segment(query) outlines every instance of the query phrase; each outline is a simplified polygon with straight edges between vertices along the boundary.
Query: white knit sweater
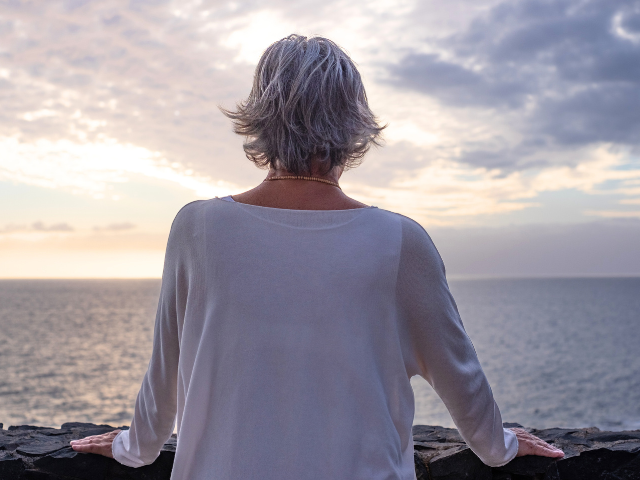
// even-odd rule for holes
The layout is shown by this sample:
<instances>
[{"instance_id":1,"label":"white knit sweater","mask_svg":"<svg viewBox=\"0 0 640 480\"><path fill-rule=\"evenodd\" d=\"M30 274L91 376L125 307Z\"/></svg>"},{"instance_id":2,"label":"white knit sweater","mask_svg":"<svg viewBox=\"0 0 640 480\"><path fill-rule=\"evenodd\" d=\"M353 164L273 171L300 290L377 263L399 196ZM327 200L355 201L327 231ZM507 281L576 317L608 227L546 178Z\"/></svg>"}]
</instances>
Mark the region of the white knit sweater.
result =
<instances>
[{"instance_id":1,"label":"white knit sweater","mask_svg":"<svg viewBox=\"0 0 640 480\"><path fill-rule=\"evenodd\" d=\"M428 234L413 220L375 207L334 211L285 210L228 202L218 198L188 204L176 216L169 235L155 327L153 353L137 399L130 430L119 433L112 446L115 460L135 468L153 462L177 423L178 439L172 480L414 480L412 429L414 401L410 378L417 374L425 378L442 398L465 441L488 466L507 464L517 453L516 435L502 428L501 415L448 288L442 261Z\"/></svg>"}]
</instances>

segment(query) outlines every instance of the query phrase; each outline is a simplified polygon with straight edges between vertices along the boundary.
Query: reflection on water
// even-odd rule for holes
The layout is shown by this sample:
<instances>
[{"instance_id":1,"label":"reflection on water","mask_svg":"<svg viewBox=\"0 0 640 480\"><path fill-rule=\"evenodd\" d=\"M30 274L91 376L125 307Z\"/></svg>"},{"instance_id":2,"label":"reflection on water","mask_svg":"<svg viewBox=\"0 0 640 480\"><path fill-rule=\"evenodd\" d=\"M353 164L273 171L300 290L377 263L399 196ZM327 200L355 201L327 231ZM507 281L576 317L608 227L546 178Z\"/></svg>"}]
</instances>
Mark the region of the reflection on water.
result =
<instances>
[{"instance_id":1,"label":"reflection on water","mask_svg":"<svg viewBox=\"0 0 640 480\"><path fill-rule=\"evenodd\" d=\"M506 421L514 421L535 427L595 425L607 429L640 428L640 279L541 279L537 280L461 280L450 283L466 328L474 343ZM136 395L150 355L156 305L160 284L158 280L0 280L0 421L6 425L27 424L58 426L67 421L87 421L117 425L129 424ZM453 426L445 408L424 380L413 378L416 395L416 422Z\"/></svg>"},{"instance_id":2,"label":"reflection on water","mask_svg":"<svg viewBox=\"0 0 640 480\"><path fill-rule=\"evenodd\" d=\"M44 280L14 281L0 281L0 421L6 425L25 424L56 426L68 421L86 421L115 424L129 423L135 398L150 356L155 312L160 284L159 280Z\"/></svg>"}]
</instances>

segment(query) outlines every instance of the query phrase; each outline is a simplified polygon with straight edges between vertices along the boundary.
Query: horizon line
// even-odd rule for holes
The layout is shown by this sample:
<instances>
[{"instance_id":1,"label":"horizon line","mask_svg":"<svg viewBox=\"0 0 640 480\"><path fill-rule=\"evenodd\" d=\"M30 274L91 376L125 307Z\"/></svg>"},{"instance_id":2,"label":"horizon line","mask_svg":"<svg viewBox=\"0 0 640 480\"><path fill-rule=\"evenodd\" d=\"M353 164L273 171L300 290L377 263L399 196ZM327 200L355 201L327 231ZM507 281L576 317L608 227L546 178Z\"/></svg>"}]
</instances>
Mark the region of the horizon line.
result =
<instances>
[{"instance_id":1,"label":"horizon line","mask_svg":"<svg viewBox=\"0 0 640 480\"><path fill-rule=\"evenodd\" d=\"M502 279L506 280L533 279L565 279L630 278L640 278L640 272L631 274L625 273L587 274L535 274L531 275L505 274L450 274L446 276L448 280L483 280ZM41 280L90 280L94 281L101 280L162 280L162 277L155 277L0 277L0 281L18 281Z\"/></svg>"}]
</instances>

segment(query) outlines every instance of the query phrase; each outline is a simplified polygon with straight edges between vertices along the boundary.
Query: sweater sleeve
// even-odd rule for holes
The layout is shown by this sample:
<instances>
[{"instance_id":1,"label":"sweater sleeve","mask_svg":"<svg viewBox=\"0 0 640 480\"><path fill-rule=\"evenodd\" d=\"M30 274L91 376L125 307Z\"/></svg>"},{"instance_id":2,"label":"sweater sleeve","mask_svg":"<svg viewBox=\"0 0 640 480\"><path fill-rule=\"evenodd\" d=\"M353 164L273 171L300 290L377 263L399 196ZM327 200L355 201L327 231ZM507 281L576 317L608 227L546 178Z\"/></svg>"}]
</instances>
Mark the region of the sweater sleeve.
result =
<instances>
[{"instance_id":1,"label":"sweater sleeve","mask_svg":"<svg viewBox=\"0 0 640 480\"><path fill-rule=\"evenodd\" d=\"M410 376L417 374L429 382L446 406L463 439L485 464L494 467L506 464L516 456L518 448L516 436L512 431L503 428L501 415L474 348L465 330L446 281L444 265L438 252L430 238L421 226L411 220L402 218L403 241L398 274L397 292L400 310L405 323L405 347L409 351L405 361Z\"/></svg>"},{"instance_id":2,"label":"sweater sleeve","mask_svg":"<svg viewBox=\"0 0 640 480\"><path fill-rule=\"evenodd\" d=\"M113 456L119 463L132 467L138 467L152 463L158 456L163 445L173 433L177 410L177 375L180 350L178 332L179 319L184 317L184 307L188 290L186 254L188 240L185 208L176 217L172 225L166 249L159 300L155 322L152 355L135 403L134 415L129 430L122 431L115 438L112 445Z\"/></svg>"}]
</instances>

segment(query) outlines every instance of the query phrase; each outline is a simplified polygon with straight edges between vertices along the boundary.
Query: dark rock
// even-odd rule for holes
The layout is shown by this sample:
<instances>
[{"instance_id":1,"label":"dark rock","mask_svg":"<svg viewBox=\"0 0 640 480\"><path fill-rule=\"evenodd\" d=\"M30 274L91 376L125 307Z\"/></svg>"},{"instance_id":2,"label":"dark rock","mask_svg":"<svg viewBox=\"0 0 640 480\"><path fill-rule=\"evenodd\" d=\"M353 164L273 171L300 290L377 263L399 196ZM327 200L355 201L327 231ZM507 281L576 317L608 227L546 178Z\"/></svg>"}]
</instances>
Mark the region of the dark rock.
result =
<instances>
[{"instance_id":1,"label":"dark rock","mask_svg":"<svg viewBox=\"0 0 640 480\"><path fill-rule=\"evenodd\" d=\"M43 427L26 425L22 425L18 426L9 426L8 430L10 431L21 430L48 430L51 428L47 427Z\"/></svg>"},{"instance_id":2,"label":"dark rock","mask_svg":"<svg viewBox=\"0 0 640 480\"><path fill-rule=\"evenodd\" d=\"M84 429L82 430L88 429L105 428L109 431L115 429L115 427L109 425L103 424L97 425L92 423L74 422L68 422L61 425L61 429L71 430L78 429Z\"/></svg>"},{"instance_id":3,"label":"dark rock","mask_svg":"<svg viewBox=\"0 0 640 480\"><path fill-rule=\"evenodd\" d=\"M580 437L569 433L565 434L556 438L556 442L563 441L575 445L579 445L590 446L594 443L584 438Z\"/></svg>"},{"instance_id":4,"label":"dark rock","mask_svg":"<svg viewBox=\"0 0 640 480\"><path fill-rule=\"evenodd\" d=\"M165 451L169 451L175 453L176 451L177 444L177 440L178 439L173 436L169 438L169 439L163 446L162 450Z\"/></svg>"},{"instance_id":5,"label":"dark rock","mask_svg":"<svg viewBox=\"0 0 640 480\"><path fill-rule=\"evenodd\" d=\"M109 473L108 480L168 480L170 479L174 458L174 453L166 451L161 451L160 456L152 464L137 468L133 468L122 465L116 462L112 462L112 467ZM428 480L427 476L424 480Z\"/></svg>"},{"instance_id":6,"label":"dark rock","mask_svg":"<svg viewBox=\"0 0 640 480\"><path fill-rule=\"evenodd\" d=\"M640 440L640 432L598 432L590 434L586 437L593 442L613 442L627 440Z\"/></svg>"},{"instance_id":7,"label":"dark rock","mask_svg":"<svg viewBox=\"0 0 640 480\"><path fill-rule=\"evenodd\" d=\"M0 437L0 451L5 450L13 451L14 450L21 444L16 442L11 438L7 438L1 439Z\"/></svg>"},{"instance_id":8,"label":"dark rock","mask_svg":"<svg viewBox=\"0 0 640 480\"><path fill-rule=\"evenodd\" d=\"M558 469L556 460L554 462L550 464L542 478L545 480L561 480ZM535 477L540 479L540 476Z\"/></svg>"},{"instance_id":9,"label":"dark rock","mask_svg":"<svg viewBox=\"0 0 640 480\"><path fill-rule=\"evenodd\" d=\"M585 451L576 456L570 458L560 459L557 463L559 473L561 480L598 480L603 478L604 474L616 471L630 463L637 455L623 451L617 451L606 448L597 448L599 449Z\"/></svg>"},{"instance_id":10,"label":"dark rock","mask_svg":"<svg viewBox=\"0 0 640 480\"><path fill-rule=\"evenodd\" d=\"M510 473L502 472L494 472L493 475L492 480L513 480L513 478Z\"/></svg>"},{"instance_id":11,"label":"dark rock","mask_svg":"<svg viewBox=\"0 0 640 480\"><path fill-rule=\"evenodd\" d=\"M537 430L534 429L530 431L535 435L548 442L551 442L557 439L565 436L575 434L581 431L578 429L571 429L553 428L549 428L551 429Z\"/></svg>"},{"instance_id":12,"label":"dark rock","mask_svg":"<svg viewBox=\"0 0 640 480\"><path fill-rule=\"evenodd\" d=\"M49 473L43 472L36 470L29 469L24 471L24 472L20 478L20 480L68 480L68 477L63 477Z\"/></svg>"},{"instance_id":13,"label":"dark rock","mask_svg":"<svg viewBox=\"0 0 640 480\"><path fill-rule=\"evenodd\" d=\"M623 466L618 468L614 472L605 474L603 477L604 480L640 480L640 457L638 454L632 461Z\"/></svg>"},{"instance_id":14,"label":"dark rock","mask_svg":"<svg viewBox=\"0 0 640 480\"><path fill-rule=\"evenodd\" d=\"M56 429L50 428L52 429L40 430L37 432L39 435L52 436L59 436L63 435L72 434L72 430L62 429Z\"/></svg>"},{"instance_id":15,"label":"dark rock","mask_svg":"<svg viewBox=\"0 0 640 480\"><path fill-rule=\"evenodd\" d=\"M100 435L105 433L110 432L117 428L109 425L98 425L87 423L74 422L72 423L66 423L61 426L61 430L68 430L72 432L81 432L81 436L83 437L96 435Z\"/></svg>"},{"instance_id":16,"label":"dark rock","mask_svg":"<svg viewBox=\"0 0 640 480\"><path fill-rule=\"evenodd\" d=\"M50 441L42 441L38 440L21 446L16 449L16 453L32 457L40 457L52 453L68 446L68 442L61 442L56 440Z\"/></svg>"},{"instance_id":17,"label":"dark rock","mask_svg":"<svg viewBox=\"0 0 640 480\"><path fill-rule=\"evenodd\" d=\"M495 468L494 470L505 472L512 474L524 476L533 476L541 474L545 474L548 470L551 464L555 464L555 460L549 457L531 456L517 457L504 466Z\"/></svg>"},{"instance_id":18,"label":"dark rock","mask_svg":"<svg viewBox=\"0 0 640 480\"><path fill-rule=\"evenodd\" d=\"M124 466L112 459L97 455L76 452L68 445L70 440L113 431L115 427L108 425L99 425L88 423L73 422L64 424L60 429L30 426L22 426L12 427L10 431L0 431L0 480L162 480L170 478L177 444L175 435L168 439L156 461L152 464L136 469ZM118 427L123 430L129 427Z\"/></svg>"},{"instance_id":19,"label":"dark rock","mask_svg":"<svg viewBox=\"0 0 640 480\"><path fill-rule=\"evenodd\" d=\"M414 441L423 442L432 442L445 443L443 442L452 443L450 442L459 443L465 443L456 429L446 428L435 426L414 425L412 431Z\"/></svg>"},{"instance_id":20,"label":"dark rock","mask_svg":"<svg viewBox=\"0 0 640 480\"><path fill-rule=\"evenodd\" d=\"M430 477L429 472L425 464L417 452L414 451L414 462L416 473L416 480L431 480Z\"/></svg>"},{"instance_id":21,"label":"dark rock","mask_svg":"<svg viewBox=\"0 0 640 480\"><path fill-rule=\"evenodd\" d=\"M495 471L497 472L493 472L492 480L512 480L512 475L506 472L499 472Z\"/></svg>"},{"instance_id":22,"label":"dark rock","mask_svg":"<svg viewBox=\"0 0 640 480\"><path fill-rule=\"evenodd\" d=\"M612 450L621 451L625 451L631 453L640 453L640 442L635 442L626 442L613 444L610 448Z\"/></svg>"},{"instance_id":23,"label":"dark rock","mask_svg":"<svg viewBox=\"0 0 640 480\"><path fill-rule=\"evenodd\" d=\"M5 480L18 480L20 476L25 469L22 459L15 455L11 453L0 452L0 479Z\"/></svg>"},{"instance_id":24,"label":"dark rock","mask_svg":"<svg viewBox=\"0 0 640 480\"><path fill-rule=\"evenodd\" d=\"M90 480L105 480L112 460L106 457L100 455L81 453L75 451L70 447L66 447L62 449L41 458L35 461L34 465L38 470L56 475L70 477L75 479Z\"/></svg>"},{"instance_id":25,"label":"dark rock","mask_svg":"<svg viewBox=\"0 0 640 480\"><path fill-rule=\"evenodd\" d=\"M492 475L491 468L487 466L468 448L464 448L459 450L451 452L447 451L431 459L428 465L428 467L432 480L461 480L465 479L474 480L492 480Z\"/></svg>"},{"instance_id":26,"label":"dark rock","mask_svg":"<svg viewBox=\"0 0 640 480\"><path fill-rule=\"evenodd\" d=\"M617 480L640 480L640 431L614 432L601 432L597 428L575 429L525 429L565 451L565 458L559 460L530 456L517 458L505 466L492 469L483 464L463 442L457 430L434 426L414 426L414 461L417 480L588 480L592 479ZM75 452L68 445L69 440L112 431L114 426L74 422L64 424L60 429L32 426L13 426L8 430L0 430L0 480L169 480L176 450L176 439L173 435L164 445L158 458L153 464L134 469L102 456ZM525 428L518 424L511 423L504 426Z\"/></svg>"},{"instance_id":27,"label":"dark rock","mask_svg":"<svg viewBox=\"0 0 640 480\"><path fill-rule=\"evenodd\" d=\"M517 423L514 423L504 422L503 425L504 428L524 428L521 424Z\"/></svg>"}]
</instances>

